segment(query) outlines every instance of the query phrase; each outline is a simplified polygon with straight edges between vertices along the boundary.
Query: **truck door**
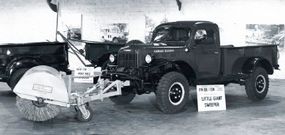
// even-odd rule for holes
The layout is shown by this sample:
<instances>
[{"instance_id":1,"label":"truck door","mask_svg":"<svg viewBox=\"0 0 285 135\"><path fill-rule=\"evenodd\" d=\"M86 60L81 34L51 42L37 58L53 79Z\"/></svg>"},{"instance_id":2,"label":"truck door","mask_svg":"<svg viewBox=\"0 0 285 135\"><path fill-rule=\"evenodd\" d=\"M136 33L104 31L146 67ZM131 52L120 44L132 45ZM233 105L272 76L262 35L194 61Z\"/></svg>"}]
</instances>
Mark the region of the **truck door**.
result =
<instances>
[{"instance_id":1,"label":"truck door","mask_svg":"<svg viewBox=\"0 0 285 135\"><path fill-rule=\"evenodd\" d=\"M210 28L198 28L194 34L194 39L192 43L194 49L193 50L194 55L195 59L198 69L198 77L199 79L208 78L212 78L218 77L220 69L220 51L219 44L216 40L217 36L214 30Z\"/></svg>"}]
</instances>

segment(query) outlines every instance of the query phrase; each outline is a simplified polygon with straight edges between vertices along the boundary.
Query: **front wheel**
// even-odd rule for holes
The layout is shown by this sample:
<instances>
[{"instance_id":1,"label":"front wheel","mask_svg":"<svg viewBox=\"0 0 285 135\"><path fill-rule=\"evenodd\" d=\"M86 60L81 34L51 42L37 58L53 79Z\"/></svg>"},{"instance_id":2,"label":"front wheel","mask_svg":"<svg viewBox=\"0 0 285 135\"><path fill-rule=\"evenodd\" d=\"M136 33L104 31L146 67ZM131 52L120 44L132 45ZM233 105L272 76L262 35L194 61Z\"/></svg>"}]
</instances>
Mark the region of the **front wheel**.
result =
<instances>
[{"instance_id":1,"label":"front wheel","mask_svg":"<svg viewBox=\"0 0 285 135\"><path fill-rule=\"evenodd\" d=\"M249 99L253 101L257 101L261 100L265 98L267 94L269 86L269 82L268 75L265 69L260 67L257 67L254 71L254 72L250 74L248 79L246 80L245 87L246 93Z\"/></svg>"},{"instance_id":2,"label":"front wheel","mask_svg":"<svg viewBox=\"0 0 285 135\"><path fill-rule=\"evenodd\" d=\"M85 109L86 107L86 114L85 115L80 111L78 107L75 108L75 109L77 113L77 119L81 122L87 122L92 120L94 114L92 109L91 108L87 102L86 104L84 104Z\"/></svg>"},{"instance_id":3,"label":"front wheel","mask_svg":"<svg viewBox=\"0 0 285 135\"><path fill-rule=\"evenodd\" d=\"M110 100L114 103L118 105L123 105L128 104L134 99L135 95L136 94L132 92L130 87L125 87L123 88L122 89L122 95L121 95L110 97Z\"/></svg>"},{"instance_id":4,"label":"front wheel","mask_svg":"<svg viewBox=\"0 0 285 135\"><path fill-rule=\"evenodd\" d=\"M189 98L189 86L188 81L185 77L185 76L180 73L176 72L170 72L162 76L162 77L159 81L156 92L156 100L158 107L162 112L167 113L176 113L182 111L186 106L186 104Z\"/></svg>"}]
</instances>

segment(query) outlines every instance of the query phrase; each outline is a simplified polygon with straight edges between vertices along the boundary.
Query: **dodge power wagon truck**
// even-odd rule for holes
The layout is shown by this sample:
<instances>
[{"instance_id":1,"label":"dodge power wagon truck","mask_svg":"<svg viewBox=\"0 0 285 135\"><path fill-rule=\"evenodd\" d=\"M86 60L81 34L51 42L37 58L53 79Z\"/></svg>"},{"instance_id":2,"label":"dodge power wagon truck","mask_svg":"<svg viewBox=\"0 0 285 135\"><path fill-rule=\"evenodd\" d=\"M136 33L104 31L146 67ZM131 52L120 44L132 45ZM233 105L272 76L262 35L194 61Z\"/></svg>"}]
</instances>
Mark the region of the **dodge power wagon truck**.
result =
<instances>
[{"instance_id":1,"label":"dodge power wagon truck","mask_svg":"<svg viewBox=\"0 0 285 135\"><path fill-rule=\"evenodd\" d=\"M181 21L162 24L156 27L150 44L139 44L127 46L120 49L117 54L111 54L109 58L108 70L102 77L112 80L130 80L131 86L122 88L122 95L110 98L115 104L125 104L131 102L136 95L155 92L157 105L160 110L165 113L176 113L183 110L189 97L189 92L190 86L195 86L199 84L220 84L237 83L245 86L246 93L249 99L256 101L264 99L268 91L269 83L268 74L273 74L274 69L278 69L278 51L276 45L247 46L248 47L235 47L232 45L220 46L219 33L218 25L214 23L206 21Z\"/></svg>"},{"instance_id":2,"label":"dodge power wagon truck","mask_svg":"<svg viewBox=\"0 0 285 135\"><path fill-rule=\"evenodd\" d=\"M37 43L14 44L12 44L0 45L0 81L5 82L13 89L14 87L25 72L29 69L35 66L42 65L47 65L55 68L58 70L68 72L68 47L67 43L51 42L41 42Z\"/></svg>"}]
</instances>

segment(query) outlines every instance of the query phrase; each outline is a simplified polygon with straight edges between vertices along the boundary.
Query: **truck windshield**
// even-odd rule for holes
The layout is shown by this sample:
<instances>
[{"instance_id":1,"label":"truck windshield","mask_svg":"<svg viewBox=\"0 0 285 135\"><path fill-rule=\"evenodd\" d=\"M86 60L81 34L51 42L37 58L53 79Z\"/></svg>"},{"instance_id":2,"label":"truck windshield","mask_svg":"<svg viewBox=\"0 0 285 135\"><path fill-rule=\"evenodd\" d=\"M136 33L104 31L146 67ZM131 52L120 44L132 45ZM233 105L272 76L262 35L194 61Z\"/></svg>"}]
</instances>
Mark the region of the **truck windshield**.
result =
<instances>
[{"instance_id":1,"label":"truck windshield","mask_svg":"<svg viewBox=\"0 0 285 135\"><path fill-rule=\"evenodd\" d=\"M152 42L153 43L162 43L166 45L179 45L181 44L179 43L184 43L189 39L190 35L190 29L186 28L181 28L171 27L167 26L169 27L161 27L156 30L155 31L153 35ZM179 44L177 44L178 42Z\"/></svg>"}]
</instances>

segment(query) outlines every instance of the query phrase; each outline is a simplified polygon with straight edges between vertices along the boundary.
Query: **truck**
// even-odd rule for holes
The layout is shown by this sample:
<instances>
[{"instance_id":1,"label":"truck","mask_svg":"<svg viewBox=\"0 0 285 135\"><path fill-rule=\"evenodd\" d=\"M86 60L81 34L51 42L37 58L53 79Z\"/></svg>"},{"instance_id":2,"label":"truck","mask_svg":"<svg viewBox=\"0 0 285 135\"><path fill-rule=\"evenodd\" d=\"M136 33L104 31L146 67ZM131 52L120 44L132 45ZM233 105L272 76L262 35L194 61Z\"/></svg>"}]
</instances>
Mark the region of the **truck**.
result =
<instances>
[{"instance_id":1,"label":"truck","mask_svg":"<svg viewBox=\"0 0 285 135\"><path fill-rule=\"evenodd\" d=\"M114 24L112 24L101 28L101 30L102 38L103 42L107 42L120 43L126 43L127 39L128 32L125 32L125 30L121 30L120 27Z\"/></svg>"},{"instance_id":2,"label":"truck","mask_svg":"<svg viewBox=\"0 0 285 135\"><path fill-rule=\"evenodd\" d=\"M146 94L154 92L156 96L156 103L158 108L164 113L177 113L184 110L189 99L189 91L197 85L214 84L219 84L226 85L230 83L236 83L245 86L246 93L249 99L253 101L259 101L266 97L269 87L269 80L268 75L274 74L274 69L279 69L278 60L278 50L276 45L267 45L236 47L232 45L220 45L219 27L215 23L208 21L180 21L176 22L163 23L154 29L152 38L150 43L146 44L135 44L123 47L116 53L109 56L109 63L107 68L107 72L102 75L102 78L113 80L130 80L130 86L122 88L122 95L118 96L110 97L110 100L116 104L126 104L131 102L136 95Z\"/></svg>"},{"instance_id":3,"label":"truck","mask_svg":"<svg viewBox=\"0 0 285 135\"><path fill-rule=\"evenodd\" d=\"M92 41L85 41L85 48L82 50L78 50L75 45L72 44L69 39L65 38L61 33L57 33L67 42L43 42L27 43L23 43L15 44L17 43L4 44L0 45L0 82L6 82L11 89L13 89L17 83L26 71L35 66L44 65L52 67L60 71L68 73L69 75L72 71L68 69L69 63L68 53L71 51L76 52L73 54L80 55L84 55L85 59L91 62L91 65L86 65L95 67L100 66L106 66L107 60L108 62L109 54L117 52L121 47L125 46L125 44L105 43L98 42Z\"/></svg>"},{"instance_id":4,"label":"truck","mask_svg":"<svg viewBox=\"0 0 285 135\"><path fill-rule=\"evenodd\" d=\"M0 46L0 81L5 82L9 85L12 90L19 80L27 70L35 66L41 65L45 65L50 66L60 71L69 72L68 67L69 64L68 59L68 47L67 43L53 42L36 42L34 43L4 44Z\"/></svg>"}]
</instances>

